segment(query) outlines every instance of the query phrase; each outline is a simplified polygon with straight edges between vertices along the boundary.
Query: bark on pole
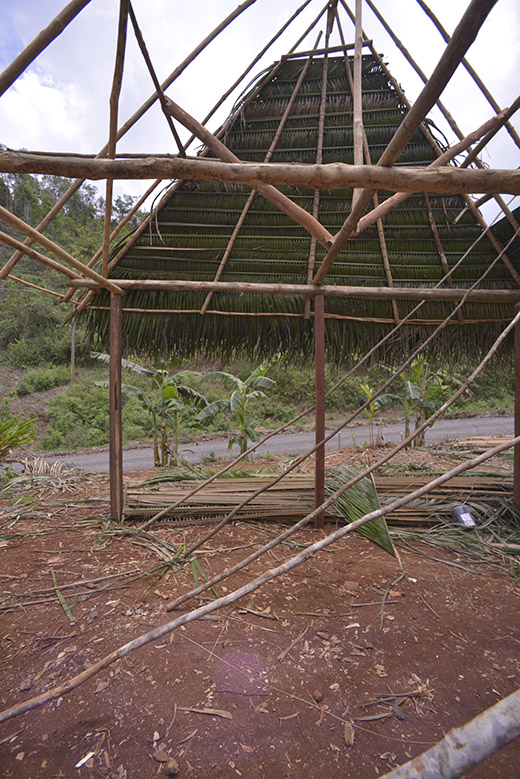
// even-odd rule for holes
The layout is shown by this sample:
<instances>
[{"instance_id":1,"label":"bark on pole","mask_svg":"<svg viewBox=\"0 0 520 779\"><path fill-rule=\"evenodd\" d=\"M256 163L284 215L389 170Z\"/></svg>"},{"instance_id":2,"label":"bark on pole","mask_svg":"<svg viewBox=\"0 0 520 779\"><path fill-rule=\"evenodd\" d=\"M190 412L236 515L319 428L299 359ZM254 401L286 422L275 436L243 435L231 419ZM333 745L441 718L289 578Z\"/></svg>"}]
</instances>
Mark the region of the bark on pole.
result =
<instances>
[{"instance_id":1,"label":"bark on pole","mask_svg":"<svg viewBox=\"0 0 520 779\"><path fill-rule=\"evenodd\" d=\"M381 779L446 779L453 779L462 775L520 735L520 690L517 690L464 725L449 731L443 739L430 749L407 763L384 775Z\"/></svg>"},{"instance_id":2,"label":"bark on pole","mask_svg":"<svg viewBox=\"0 0 520 779\"><path fill-rule=\"evenodd\" d=\"M315 382L316 404L315 435L316 446L325 439L325 343L324 320L324 297L321 293L314 298L314 327L315 349ZM315 508L321 506L324 501L325 475L325 445L323 444L316 450L315 457ZM314 518L314 528L320 528L324 527L324 513L323 511Z\"/></svg>"},{"instance_id":3,"label":"bark on pole","mask_svg":"<svg viewBox=\"0 0 520 779\"><path fill-rule=\"evenodd\" d=\"M515 395L514 418L514 436L520 435L520 323L516 323L514 331L514 359L515 381ZM516 507L520 510L520 445L517 445L514 449L513 484L513 500Z\"/></svg>"},{"instance_id":4,"label":"bark on pole","mask_svg":"<svg viewBox=\"0 0 520 779\"><path fill-rule=\"evenodd\" d=\"M119 522L122 520L123 508L123 477L122 444L121 397L121 368L122 346L122 297L111 292L110 327L110 367L109 386L110 390L109 408L110 420L109 424L110 438L109 460L110 478L110 498L111 518Z\"/></svg>"},{"instance_id":5,"label":"bark on pole","mask_svg":"<svg viewBox=\"0 0 520 779\"><path fill-rule=\"evenodd\" d=\"M21 74L54 39L59 36L64 29L75 17L91 0L72 0L34 39L13 61L0 75L0 96L12 85Z\"/></svg>"}]
</instances>

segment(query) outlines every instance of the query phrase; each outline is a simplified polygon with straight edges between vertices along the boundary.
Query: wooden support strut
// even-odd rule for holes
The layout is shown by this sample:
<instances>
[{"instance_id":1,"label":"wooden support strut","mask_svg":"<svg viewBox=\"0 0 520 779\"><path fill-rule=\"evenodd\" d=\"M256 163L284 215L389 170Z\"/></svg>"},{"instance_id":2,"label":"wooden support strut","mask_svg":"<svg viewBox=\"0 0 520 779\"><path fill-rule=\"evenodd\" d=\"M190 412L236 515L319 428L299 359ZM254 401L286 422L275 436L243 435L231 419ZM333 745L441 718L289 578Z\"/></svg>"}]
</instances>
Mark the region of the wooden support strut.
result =
<instances>
[{"instance_id":1,"label":"wooden support strut","mask_svg":"<svg viewBox=\"0 0 520 779\"><path fill-rule=\"evenodd\" d=\"M520 435L520 321L514 326L514 373L515 379L514 383L515 387L514 424L514 437ZM514 448L513 483L513 500L516 507L520 510L520 444L517 444Z\"/></svg>"},{"instance_id":2,"label":"wooden support strut","mask_svg":"<svg viewBox=\"0 0 520 779\"><path fill-rule=\"evenodd\" d=\"M169 87L181 74L186 68L207 46L215 38L238 16L257 0L245 0L222 21L175 69L161 85L163 90ZM54 205L41 222L36 227L36 231L43 231L82 185L87 177L85 176L74 181L67 190ZM117 135L117 140L121 139L148 110L157 100L157 94L155 91L119 129ZM15 252L9 260L4 269L9 274L23 254L19 252ZM100 151L97 156L104 157L109 149L107 144ZM29 236L24 243L29 246L35 240ZM0 274L1 279L6 277Z\"/></svg>"},{"instance_id":3,"label":"wooden support strut","mask_svg":"<svg viewBox=\"0 0 520 779\"><path fill-rule=\"evenodd\" d=\"M325 440L325 339L324 316L324 297L321 293L314 298L314 330L315 352L315 383L316 405L315 428L315 441L316 445ZM325 475L325 445L323 444L316 450L315 457L315 509L324 503ZM324 524L324 511L314 517L314 528L322 528Z\"/></svg>"},{"instance_id":4,"label":"wooden support strut","mask_svg":"<svg viewBox=\"0 0 520 779\"><path fill-rule=\"evenodd\" d=\"M175 280L147 280L119 279L112 279L120 290L138 289L142 290L173 291L202 291L228 292L237 294L252 293L261 293L279 295L291 295L314 296L322 293L328 297L398 300L435 300L449 302L465 299L469 302L480 302L489 303L493 302L514 304L520 301L520 289L475 289L427 287L376 287L362 286L287 284L252 282L227 282ZM98 284L87 279L71 279L66 285L75 288L98 289Z\"/></svg>"},{"instance_id":5,"label":"wooden support strut","mask_svg":"<svg viewBox=\"0 0 520 779\"><path fill-rule=\"evenodd\" d=\"M354 187L389 190L400 193L423 192L447 194L483 193L520 195L520 169L467 169L448 166L422 168L409 166L381 167L377 165L356 166L343 163L311 164L251 163L235 160L228 162L207 158L152 157L137 159L92 159L66 156L60 157L20 152L0 152L0 173L24 173L58 175L70 177L79 175L94 180L109 178L122 180L131 179L186 179L231 182L248 185L259 190L263 185L283 185L327 189ZM297 206L290 200L273 188L281 203L290 204L292 218L299 223L306 215L308 225L317 231L324 242L328 241L330 233L320 225L314 225L311 215Z\"/></svg>"},{"instance_id":6,"label":"wooden support strut","mask_svg":"<svg viewBox=\"0 0 520 779\"><path fill-rule=\"evenodd\" d=\"M88 277L98 285L118 294L122 294L121 289L112 282L86 266L48 238L30 226L1 206L0 207L0 218L12 227L17 229L50 251L73 268ZM0 272L0 278L6 278L7 275L6 270L9 264L8 262Z\"/></svg>"},{"instance_id":7,"label":"wooden support strut","mask_svg":"<svg viewBox=\"0 0 520 779\"><path fill-rule=\"evenodd\" d=\"M0 75L0 96L12 85L21 74L36 58L65 28L75 17L91 0L72 0L68 4L34 39L13 61Z\"/></svg>"},{"instance_id":8,"label":"wooden support strut","mask_svg":"<svg viewBox=\"0 0 520 779\"><path fill-rule=\"evenodd\" d=\"M331 244L333 237L322 225L307 212L269 184L256 184L255 187L257 191L304 228L312 235L327 249ZM225 162L241 164L241 160L208 130L169 98L165 102L166 109L191 132L195 134L208 148Z\"/></svg>"},{"instance_id":9,"label":"wooden support strut","mask_svg":"<svg viewBox=\"0 0 520 779\"><path fill-rule=\"evenodd\" d=\"M110 349L109 404L110 420L109 424L110 434L109 466L110 472L110 506L112 519L121 522L123 514L123 465L121 403L121 369L122 347L122 297L111 293L110 320Z\"/></svg>"}]
</instances>

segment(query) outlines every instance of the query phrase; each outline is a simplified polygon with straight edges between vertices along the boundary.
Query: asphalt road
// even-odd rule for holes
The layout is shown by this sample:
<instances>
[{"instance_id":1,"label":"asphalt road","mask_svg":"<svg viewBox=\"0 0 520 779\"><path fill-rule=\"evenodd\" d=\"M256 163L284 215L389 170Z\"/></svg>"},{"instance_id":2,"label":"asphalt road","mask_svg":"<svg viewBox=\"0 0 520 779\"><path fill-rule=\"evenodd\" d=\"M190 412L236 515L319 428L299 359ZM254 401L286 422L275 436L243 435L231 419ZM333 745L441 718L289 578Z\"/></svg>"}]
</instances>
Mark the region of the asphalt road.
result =
<instances>
[{"instance_id":1,"label":"asphalt road","mask_svg":"<svg viewBox=\"0 0 520 779\"><path fill-rule=\"evenodd\" d=\"M461 440L472 436L513 435L513 417L488 417L440 420L426 432L426 445L449 440ZM314 446L314 432L277 434L256 450L259 454L269 452L276 455L301 455ZM44 459L50 461L59 460L67 464L93 472L109 473L108 449L93 451L59 455L46 455ZM215 439L181 446L181 455L190 463L200 462L204 458L214 456L219 457L228 456L227 439ZM152 446L143 447L125 447L123 454L123 472L153 469L153 459ZM369 430L367 426L355 426L343 431L331 439L326 445L326 452L364 443L369 440ZM403 423L386 424L382 431L384 440L399 443L403 436ZM233 447L233 453L238 454L238 447Z\"/></svg>"}]
</instances>

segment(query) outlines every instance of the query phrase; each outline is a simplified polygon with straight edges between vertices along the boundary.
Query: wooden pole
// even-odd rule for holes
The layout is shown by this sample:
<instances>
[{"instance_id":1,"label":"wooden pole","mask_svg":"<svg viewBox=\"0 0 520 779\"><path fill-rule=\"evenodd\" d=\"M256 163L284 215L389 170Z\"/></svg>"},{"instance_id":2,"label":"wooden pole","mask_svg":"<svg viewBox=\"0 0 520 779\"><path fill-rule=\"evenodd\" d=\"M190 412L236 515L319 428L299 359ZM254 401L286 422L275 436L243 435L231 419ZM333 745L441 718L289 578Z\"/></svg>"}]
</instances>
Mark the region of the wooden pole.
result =
<instances>
[{"instance_id":1,"label":"wooden pole","mask_svg":"<svg viewBox=\"0 0 520 779\"><path fill-rule=\"evenodd\" d=\"M329 285L283 284L255 282L152 280L112 279L121 290L137 289L141 290L174 291L203 291L228 292L237 294L252 293L311 296L323 294L329 297L374 299L389 300L418 300L461 301L490 303L494 302L515 304L520 301L520 290L492 289L475 289L427 287L381 287ZM66 285L75 288L97 289L96 283L86 279L71 279Z\"/></svg>"},{"instance_id":2,"label":"wooden pole","mask_svg":"<svg viewBox=\"0 0 520 779\"><path fill-rule=\"evenodd\" d=\"M378 161L378 166L387 167L393 165L408 142L437 100L469 47L476 37L489 12L498 0L472 0L456 29L452 38L433 73ZM336 235L333 243L324 258L314 280L316 284L322 283L327 273L346 241L355 230L357 223L373 194L372 190L366 189L360 193L359 198L351 213L340 230Z\"/></svg>"},{"instance_id":3,"label":"wooden pole","mask_svg":"<svg viewBox=\"0 0 520 779\"><path fill-rule=\"evenodd\" d=\"M257 0L245 0L231 13L202 41L168 77L161 85L162 90L167 89L181 74L186 68L208 45L213 40L238 16ZM36 230L41 231L45 229L84 182L86 177L81 177L72 184L37 226ZM141 106L119 129L117 135L117 140L121 139L148 110L155 102L157 98L156 91ZM23 255L16 251L8 261L9 268L7 272L8 274ZM104 157L109 149L107 144L100 151L97 156ZM30 236L24 243L30 246L33 240Z\"/></svg>"},{"instance_id":4,"label":"wooden pole","mask_svg":"<svg viewBox=\"0 0 520 779\"><path fill-rule=\"evenodd\" d=\"M363 138L364 134L363 127L362 104L362 40L363 36L362 25L362 0L356 0L355 5L355 13L356 17L355 26L355 48L353 68L353 131L354 165L363 165ZM353 190L352 207L353 209L360 194L360 190Z\"/></svg>"},{"instance_id":5,"label":"wooden pole","mask_svg":"<svg viewBox=\"0 0 520 779\"><path fill-rule=\"evenodd\" d=\"M102 287L106 288L115 293L121 294L121 290L112 282L86 266L48 238L30 226L1 206L0 207L0 218L12 227L29 236L35 241L76 270L93 280ZM6 278L6 268L9 263L0 271L0 278ZM7 239L3 238L7 244Z\"/></svg>"},{"instance_id":6,"label":"wooden pole","mask_svg":"<svg viewBox=\"0 0 520 779\"><path fill-rule=\"evenodd\" d=\"M122 83L127 34L127 26L129 7L129 0L120 0L118 34L116 50L116 58L114 70L112 88L109 101L110 108L109 127L108 158L115 159L119 100ZM110 240L113 190L113 181L106 179L106 194L102 253L103 257L102 270L102 275L108 278L108 260Z\"/></svg>"},{"instance_id":7,"label":"wooden pole","mask_svg":"<svg viewBox=\"0 0 520 779\"><path fill-rule=\"evenodd\" d=\"M515 325L514 332L514 364L515 386L514 426L514 436L520 435L520 321ZM516 508L520 510L520 445L515 445L514 450L513 483L513 500Z\"/></svg>"},{"instance_id":8,"label":"wooden pole","mask_svg":"<svg viewBox=\"0 0 520 779\"><path fill-rule=\"evenodd\" d=\"M284 128L302 84L312 61L312 54L305 64L294 88L286 109L283 115L264 159L264 163L270 162L278 143L280 137ZM213 280L217 281L220 279L239 232L256 195L256 190L252 190L248 198L226 247L224 254ZM200 314L205 315L214 292L209 292L201 308ZM317 46L321 36L321 31L316 41ZM313 212L313 215L316 219L318 215Z\"/></svg>"},{"instance_id":9,"label":"wooden pole","mask_svg":"<svg viewBox=\"0 0 520 779\"><path fill-rule=\"evenodd\" d=\"M423 192L447 194L483 193L520 195L520 169L467 169L448 166L420 168L409 166L381 167L377 165L354 166L339 162L319 165L312 163L252 163L235 160L226 162L210 158L150 157L146 159L91 159L80 157L61 157L29 154L24 152L0 152L0 173L25 173L70 176L82 175L92 180L111 179L188 179L229 182L243 184L259 189L263 185L305 186L310 188L331 189L350 187L366 187L374 190L384 189L396 192ZM309 223L325 242L330 234L320 225L315 225L310 214L304 211ZM291 205L296 214L298 207L273 187L273 191Z\"/></svg>"},{"instance_id":10,"label":"wooden pole","mask_svg":"<svg viewBox=\"0 0 520 779\"><path fill-rule=\"evenodd\" d=\"M158 99L171 132L176 142L181 157L185 156L185 149L174 125L171 117L166 109L165 102L166 99L155 71L140 28L132 6L130 4L129 11L131 20L135 36L151 77L155 87Z\"/></svg>"},{"instance_id":11,"label":"wooden pole","mask_svg":"<svg viewBox=\"0 0 520 779\"><path fill-rule=\"evenodd\" d=\"M462 63L479 88L490 104L497 113L501 111L500 107L490 92L465 57L463 58ZM426 14L431 20L438 30L446 43L449 43L450 37L442 25L439 20L423 0L417 0L417 1ZM509 121L506 121L506 127L515 144L520 148L520 137Z\"/></svg>"},{"instance_id":12,"label":"wooden pole","mask_svg":"<svg viewBox=\"0 0 520 779\"><path fill-rule=\"evenodd\" d=\"M324 317L324 297L321 293L314 298L314 330L315 352L315 381L316 403L315 442L317 446L325 437L325 340ZM315 458L315 508L321 506L324 501L325 477L325 445L323 444L316 449ZM314 528L324 527L324 511L314 517Z\"/></svg>"},{"instance_id":13,"label":"wooden pole","mask_svg":"<svg viewBox=\"0 0 520 779\"><path fill-rule=\"evenodd\" d=\"M13 61L0 75L0 96L12 85L21 74L52 41L61 34L64 29L75 17L91 0L72 0L34 39Z\"/></svg>"},{"instance_id":14,"label":"wooden pole","mask_svg":"<svg viewBox=\"0 0 520 779\"><path fill-rule=\"evenodd\" d=\"M122 445L121 394L122 325L122 297L111 293L110 324L110 356L109 377L110 397L109 402L110 420L109 424L110 440L109 460L110 478L110 498L111 518L121 523L123 512L123 468Z\"/></svg>"},{"instance_id":15,"label":"wooden pole","mask_svg":"<svg viewBox=\"0 0 520 779\"><path fill-rule=\"evenodd\" d=\"M270 184L256 183L255 188L260 194L299 224L318 240L326 248L332 244L332 235L316 219ZM173 101L167 97L166 106L169 113L193 133L214 153L227 163L238 163L242 165L241 160L227 147L202 125Z\"/></svg>"},{"instance_id":16,"label":"wooden pole","mask_svg":"<svg viewBox=\"0 0 520 779\"><path fill-rule=\"evenodd\" d=\"M72 384L76 379L75 371L76 367L75 350L76 323L76 319L74 318L71 324L71 341L70 364L70 380Z\"/></svg>"}]
</instances>

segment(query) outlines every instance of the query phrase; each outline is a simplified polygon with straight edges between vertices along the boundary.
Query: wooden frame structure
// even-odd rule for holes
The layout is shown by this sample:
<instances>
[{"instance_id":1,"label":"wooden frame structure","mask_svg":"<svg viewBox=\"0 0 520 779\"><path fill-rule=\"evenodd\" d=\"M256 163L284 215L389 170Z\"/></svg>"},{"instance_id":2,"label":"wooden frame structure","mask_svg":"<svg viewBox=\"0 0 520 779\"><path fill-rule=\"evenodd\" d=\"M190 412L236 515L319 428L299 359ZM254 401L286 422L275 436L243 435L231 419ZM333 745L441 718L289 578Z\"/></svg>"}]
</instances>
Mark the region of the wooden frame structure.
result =
<instances>
[{"instance_id":1,"label":"wooden frame structure","mask_svg":"<svg viewBox=\"0 0 520 779\"><path fill-rule=\"evenodd\" d=\"M400 312L397 301L452 301L454 317L427 322L437 332L449 324L468 325L470 321L462 312L462 304L474 301L504 305L520 304L520 268L493 233L487 233L511 280L505 288L456 287L428 198L428 193L460 193L485 234L489 230L469 194L494 196L513 230L513 244L520 227L501 195L520 195L520 170L487 170L476 156L502 127L520 149L520 138L510 120L520 105L518 97L503 111L464 57L497 0L472 0L451 39L423 0L416 0L446 41L446 49L433 73L427 79L371 0L365 1L426 85L411 107L362 27L362 0L356 0L354 13L345 0L329 0L303 35L266 77L271 79L286 62L306 56L309 62L302 71L302 81L313 58L322 57L323 76L315 163L310 164L282 164L271 161L290 108L290 102L263 162L244 162L222 142L227 125L214 135L205 128L212 115L310 1L303 3L202 122L198 122L164 93L203 49L256 0L245 0L160 84L129 0L121 0L114 73L110 101L109 141L95 157L9 151L0 153L0 173L44 173L77 178L43 221L34 229L1 207L0 219L28 236L23 243L2 232L0 239L16 250L0 272L0 279L12 278L27 283L11 274L23 253L65 275L67 287L61 297L81 311L103 309L93 301L94 293L105 289L110 295L110 457L111 513L116 520L122 517L121 371L122 317L137 309L125 307L125 293L137 289L200 291L206 295L200 316L227 313L208 308L214 293L302 296L307 300L303 317L314 320L316 368L316 525L323 523L325 428L325 384L324 380L325 298L389 300L393 318L384 321L398 329L413 318ZM213 281L116 278L114 274L127 247L137 240L182 180L248 185L253 190L240 216ZM311 241L306 284L290 284L222 280L223 270L256 192L303 228ZM425 203L447 286L401 286L393 279L382 218L412 193L425 192ZM85 179L106 179L106 208L103 246L85 266L44 236L43 231ZM407 109L403 120L375 165L372 161L362 114L362 51L368 50ZM327 67L337 52L343 55L353 98L353 165L342 162L323 163L323 137L326 108ZM327 279L343 247L375 223L385 269L386 286L327 284ZM466 67L494 110L494 116L466 138L438 98L461 62ZM124 62L127 24L129 16L156 91L118 130L118 107ZM161 156L117 155L117 142L158 99L178 148L178 154ZM0 76L0 95L89 1L73 0ZM110 232L113 179L151 179L155 180L120 225ZM173 178L178 182L161 198L153 213L120 251L110 253L110 246L125 224L162 181ZM334 235L319 220L320 190L353 188L352 208ZM394 164L417 130L423 132L437 158L428 166L404 167ZM426 116L437 104L460 142L442 152L425 122ZM515 435L520 435L520 338L516 315L503 332L514 327L517 386ZM313 210L306 210L276 188L281 185L314 189ZM322 20L326 29L323 47L319 35L312 50L298 51L298 47ZM354 44L346 44L340 20L341 10L354 24ZM515 499L520 507L520 453L515 449ZM205 149L198 157L185 155L194 138L204 143ZM189 143L183 145L175 128L178 122L192 133ZM35 241L57 257L53 260L30 248ZM466 157L461 166L453 167L449 162L463 151ZM331 45L331 33L336 26L342 45ZM377 190L394 191L395 195L379 201ZM162 308L161 313L192 313L188 310ZM317 247L323 247L324 255L317 264ZM352 74L347 52L354 50ZM266 80L253 88L258 95ZM340 316L346 323L354 317Z\"/></svg>"}]
</instances>

